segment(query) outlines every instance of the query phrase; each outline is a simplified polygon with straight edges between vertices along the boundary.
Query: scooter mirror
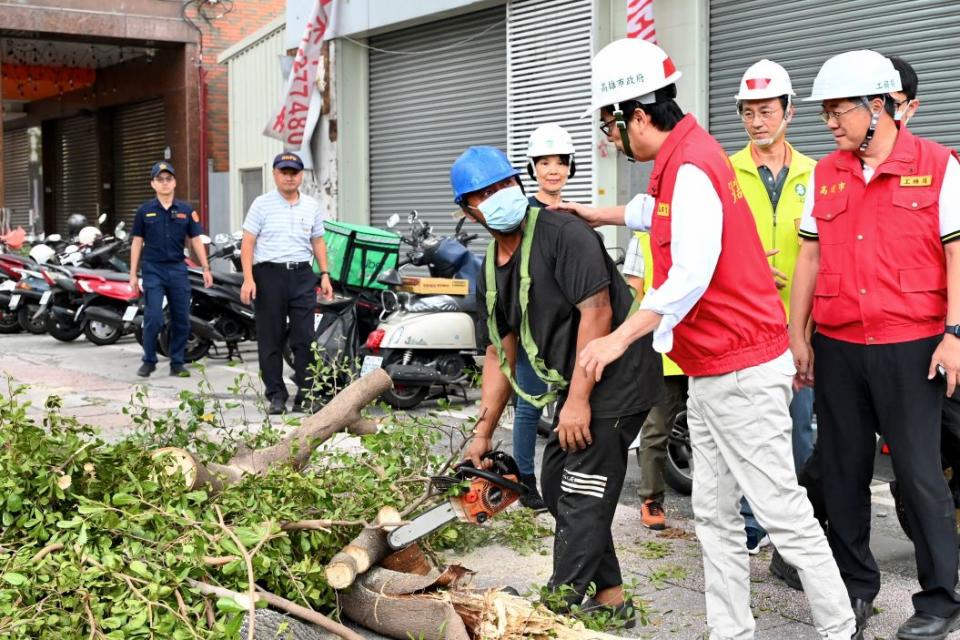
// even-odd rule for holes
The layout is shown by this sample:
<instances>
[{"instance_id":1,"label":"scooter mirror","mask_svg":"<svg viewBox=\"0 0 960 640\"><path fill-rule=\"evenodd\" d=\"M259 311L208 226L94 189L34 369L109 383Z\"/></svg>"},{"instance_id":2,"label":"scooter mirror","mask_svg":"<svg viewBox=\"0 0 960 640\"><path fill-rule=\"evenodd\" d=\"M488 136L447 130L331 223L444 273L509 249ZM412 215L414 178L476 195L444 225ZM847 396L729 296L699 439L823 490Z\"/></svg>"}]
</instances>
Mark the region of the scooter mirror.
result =
<instances>
[{"instance_id":1,"label":"scooter mirror","mask_svg":"<svg viewBox=\"0 0 960 640\"><path fill-rule=\"evenodd\" d=\"M125 226L125 221L120 221L115 227L115 231L118 231L123 229L126 225Z\"/></svg>"},{"instance_id":2,"label":"scooter mirror","mask_svg":"<svg viewBox=\"0 0 960 640\"><path fill-rule=\"evenodd\" d=\"M106 221L107 217L106 213L102 213L98 218L98 224L102 224Z\"/></svg>"},{"instance_id":3,"label":"scooter mirror","mask_svg":"<svg viewBox=\"0 0 960 640\"><path fill-rule=\"evenodd\" d=\"M387 227L392 229L399 223L400 219L399 215L397 213L393 213L388 219L386 223Z\"/></svg>"},{"instance_id":4,"label":"scooter mirror","mask_svg":"<svg viewBox=\"0 0 960 640\"><path fill-rule=\"evenodd\" d=\"M215 244L220 245L227 244L230 240L230 236L224 233L220 233L215 236L213 240Z\"/></svg>"},{"instance_id":5,"label":"scooter mirror","mask_svg":"<svg viewBox=\"0 0 960 640\"><path fill-rule=\"evenodd\" d=\"M211 243L211 238L205 234L201 234L200 236L201 242L205 245L210 245Z\"/></svg>"},{"instance_id":6,"label":"scooter mirror","mask_svg":"<svg viewBox=\"0 0 960 640\"><path fill-rule=\"evenodd\" d=\"M59 242L62 238L60 234L52 234L46 238L46 241L53 242Z\"/></svg>"},{"instance_id":7,"label":"scooter mirror","mask_svg":"<svg viewBox=\"0 0 960 640\"><path fill-rule=\"evenodd\" d=\"M122 241L126 239L128 236L127 232L122 229L123 228L119 228L115 230L114 235L116 238Z\"/></svg>"},{"instance_id":8,"label":"scooter mirror","mask_svg":"<svg viewBox=\"0 0 960 640\"><path fill-rule=\"evenodd\" d=\"M408 223L412 223L416 221L418 218L418 213L416 210L412 210L408 216Z\"/></svg>"},{"instance_id":9,"label":"scooter mirror","mask_svg":"<svg viewBox=\"0 0 960 640\"><path fill-rule=\"evenodd\" d=\"M242 240L243 236L243 231L241 230L237 230L232 233L232 236L233 240L238 241L238 242Z\"/></svg>"}]
</instances>

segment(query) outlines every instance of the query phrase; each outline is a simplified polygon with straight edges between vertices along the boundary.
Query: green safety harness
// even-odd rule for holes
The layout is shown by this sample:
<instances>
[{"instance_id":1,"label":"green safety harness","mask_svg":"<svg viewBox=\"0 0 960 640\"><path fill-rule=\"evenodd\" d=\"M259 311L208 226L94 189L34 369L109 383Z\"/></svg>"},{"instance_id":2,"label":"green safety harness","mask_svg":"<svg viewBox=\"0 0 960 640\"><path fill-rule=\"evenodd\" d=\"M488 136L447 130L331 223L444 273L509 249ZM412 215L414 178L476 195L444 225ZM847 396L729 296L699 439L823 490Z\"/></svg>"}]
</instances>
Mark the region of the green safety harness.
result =
<instances>
[{"instance_id":1,"label":"green safety harness","mask_svg":"<svg viewBox=\"0 0 960 640\"><path fill-rule=\"evenodd\" d=\"M529 260L534 233L540 209L531 207L528 212L522 238L520 250L520 279L519 290L521 317L520 336L520 345L525 351L536 375L550 386L547 392L534 396L528 394L517 384L503 348L502 340L496 318L496 308L498 292L496 274L496 241L490 242L487 250L485 266L487 324L490 339L497 351L500 370L506 377L517 395L539 409L556 400L558 390L566 389L568 381L557 371L548 367L539 355L539 350L533 338L527 311L531 284L529 269Z\"/></svg>"}]
</instances>

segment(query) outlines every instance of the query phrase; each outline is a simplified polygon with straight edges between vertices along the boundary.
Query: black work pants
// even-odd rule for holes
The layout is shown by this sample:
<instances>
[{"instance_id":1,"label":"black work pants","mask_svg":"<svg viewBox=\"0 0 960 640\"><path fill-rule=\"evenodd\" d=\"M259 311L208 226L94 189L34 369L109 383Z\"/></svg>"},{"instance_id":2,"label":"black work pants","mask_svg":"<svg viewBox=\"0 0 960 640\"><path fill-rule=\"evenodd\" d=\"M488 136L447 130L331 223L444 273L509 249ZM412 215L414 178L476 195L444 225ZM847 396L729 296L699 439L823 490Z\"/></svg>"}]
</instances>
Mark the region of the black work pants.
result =
<instances>
[{"instance_id":1,"label":"black work pants","mask_svg":"<svg viewBox=\"0 0 960 640\"><path fill-rule=\"evenodd\" d=\"M839 341L817 334L814 338L815 393L820 460L831 547L850 596L872 601L880 590L880 574L870 549L871 485L877 431L881 433L890 447L894 469L913 534L920 591L912 596L915 610L947 618L960 610L960 598L955 590L958 579L958 544L953 501L942 473L940 456L941 410L945 388L942 379L927 380L930 359L940 340L941 336L902 343L868 346Z\"/></svg>"},{"instance_id":2,"label":"black work pants","mask_svg":"<svg viewBox=\"0 0 960 640\"><path fill-rule=\"evenodd\" d=\"M256 297L254 301L260 370L267 399L279 398L284 401L289 397L283 378L283 353L284 341L288 339L294 358L295 379L298 389L297 395L302 398L310 388L312 380L308 377L308 367L311 357L311 343L313 335L313 311L316 304L315 286L317 279L311 268L307 266L288 270L282 264L268 263L259 263L252 268L256 289Z\"/></svg>"},{"instance_id":3,"label":"black work pants","mask_svg":"<svg viewBox=\"0 0 960 640\"><path fill-rule=\"evenodd\" d=\"M579 604L592 582L598 591L623 584L620 569L613 542L611 527L625 477L629 445L636 437L647 415L646 411L625 416L592 419L590 427L593 443L585 449L577 451L564 451L560 448L558 433L552 432L544 450L541 474L541 487L545 503L556 522L553 570L548 586L555 590L565 584L574 591L566 596L567 605ZM554 423L560 418L559 406Z\"/></svg>"}]
</instances>

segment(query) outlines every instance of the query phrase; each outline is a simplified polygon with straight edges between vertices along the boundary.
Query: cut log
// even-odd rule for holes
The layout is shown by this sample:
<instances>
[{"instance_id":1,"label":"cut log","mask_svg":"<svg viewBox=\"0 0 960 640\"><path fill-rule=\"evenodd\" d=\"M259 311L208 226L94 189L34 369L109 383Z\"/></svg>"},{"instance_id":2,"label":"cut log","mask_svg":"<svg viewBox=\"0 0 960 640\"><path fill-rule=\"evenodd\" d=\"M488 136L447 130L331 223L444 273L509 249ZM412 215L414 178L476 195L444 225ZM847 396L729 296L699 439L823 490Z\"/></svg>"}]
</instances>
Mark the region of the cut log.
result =
<instances>
[{"instance_id":1,"label":"cut log","mask_svg":"<svg viewBox=\"0 0 960 640\"><path fill-rule=\"evenodd\" d=\"M365 627L387 637L400 639L419 638L426 640L470 640L471 636L451 603L425 596L421 591L442 586L454 586L469 573L461 567L450 568L438 577L426 577L399 573L377 567L362 576L350 590L339 594L344 613L351 619Z\"/></svg>"},{"instance_id":2,"label":"cut log","mask_svg":"<svg viewBox=\"0 0 960 640\"><path fill-rule=\"evenodd\" d=\"M374 434L378 432L380 424L378 421L362 418L361 418L348 426L346 430L349 434L356 436L361 436Z\"/></svg>"},{"instance_id":3,"label":"cut log","mask_svg":"<svg viewBox=\"0 0 960 640\"><path fill-rule=\"evenodd\" d=\"M345 589L353 583L357 576L363 573L386 557L392 551L387 543L387 534L403 521L399 511L393 507L382 507L379 512L371 528L365 528L346 546L332 558L325 569L325 574L328 584L335 589Z\"/></svg>"},{"instance_id":4,"label":"cut log","mask_svg":"<svg viewBox=\"0 0 960 640\"><path fill-rule=\"evenodd\" d=\"M418 544L411 544L411 545L399 551L393 553L384 558L379 564L386 569L398 572L423 576L430 575L433 570L431 563Z\"/></svg>"},{"instance_id":5,"label":"cut log","mask_svg":"<svg viewBox=\"0 0 960 640\"><path fill-rule=\"evenodd\" d=\"M152 456L160 460L168 474L182 473L187 485L191 490L208 487L215 491L236 483L246 474L262 475L277 464L288 463L299 471L307 464L315 448L339 431L350 428L358 434L376 432L376 423L362 418L360 411L393 385L389 376L383 369L377 369L352 383L338 394L317 413L303 420L300 425L275 445L263 449L238 451L226 465L201 462L187 450L169 447L157 450Z\"/></svg>"}]
</instances>

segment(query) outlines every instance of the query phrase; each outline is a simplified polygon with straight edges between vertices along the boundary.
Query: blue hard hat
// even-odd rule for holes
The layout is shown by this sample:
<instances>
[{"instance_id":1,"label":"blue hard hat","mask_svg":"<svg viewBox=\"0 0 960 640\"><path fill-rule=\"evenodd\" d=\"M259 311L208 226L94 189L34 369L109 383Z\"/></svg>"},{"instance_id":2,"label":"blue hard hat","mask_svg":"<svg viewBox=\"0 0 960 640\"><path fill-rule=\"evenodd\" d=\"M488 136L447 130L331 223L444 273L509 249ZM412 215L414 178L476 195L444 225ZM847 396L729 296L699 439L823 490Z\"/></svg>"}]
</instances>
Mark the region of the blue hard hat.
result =
<instances>
[{"instance_id":1,"label":"blue hard hat","mask_svg":"<svg viewBox=\"0 0 960 640\"><path fill-rule=\"evenodd\" d=\"M499 149L488 146L472 146L462 153L452 165L450 175L451 184L454 194L454 202L460 204L465 195L479 190L513 176L519 176L520 172L511 165L505 153Z\"/></svg>"}]
</instances>

